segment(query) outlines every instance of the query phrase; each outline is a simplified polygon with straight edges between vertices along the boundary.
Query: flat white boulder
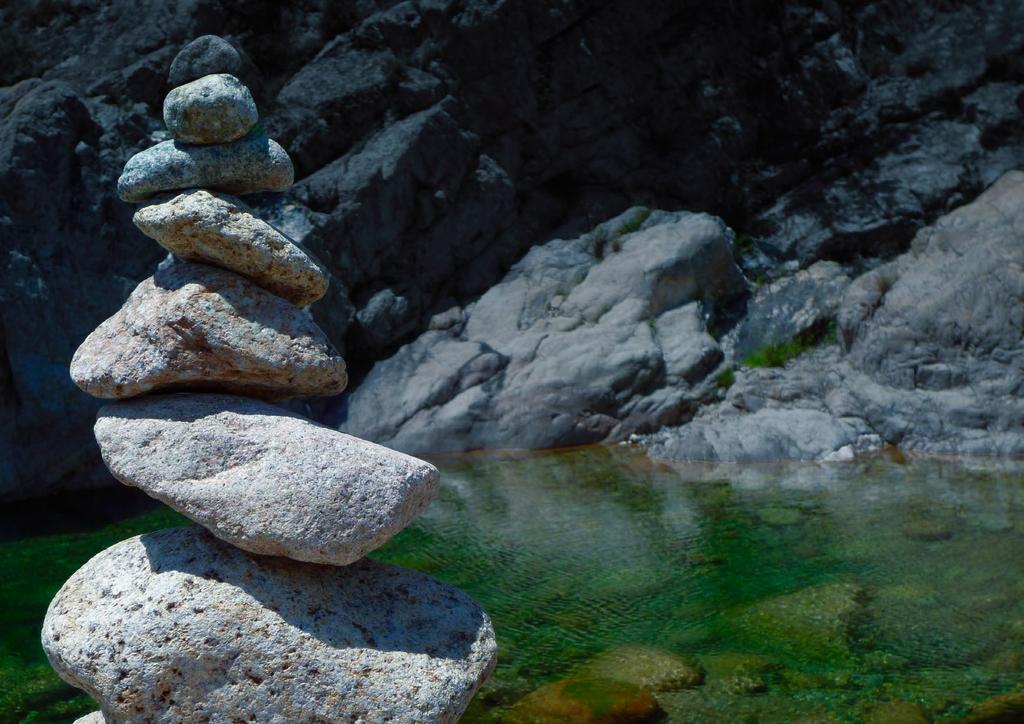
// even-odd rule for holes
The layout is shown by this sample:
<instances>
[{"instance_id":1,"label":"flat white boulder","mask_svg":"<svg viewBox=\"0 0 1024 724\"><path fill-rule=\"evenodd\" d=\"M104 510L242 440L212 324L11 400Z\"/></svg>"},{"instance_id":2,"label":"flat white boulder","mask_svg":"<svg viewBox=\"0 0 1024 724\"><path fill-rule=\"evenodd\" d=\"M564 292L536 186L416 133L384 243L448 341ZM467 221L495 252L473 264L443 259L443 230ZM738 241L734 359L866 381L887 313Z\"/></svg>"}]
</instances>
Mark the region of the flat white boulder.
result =
<instances>
[{"instance_id":1,"label":"flat white boulder","mask_svg":"<svg viewBox=\"0 0 1024 724\"><path fill-rule=\"evenodd\" d=\"M281 723L358 721L451 722L456 720L495 665L496 645L492 626L485 613L464 593L425 574L367 560L340 569L247 554L194 527L166 530L128 539L98 554L69 579L51 603L43 626L42 643L51 663L64 680L97 698L108 720L158 722L245 721Z\"/></svg>"},{"instance_id":2,"label":"flat white boulder","mask_svg":"<svg viewBox=\"0 0 1024 724\"><path fill-rule=\"evenodd\" d=\"M247 277L260 286L299 306L305 306L321 298L327 290L328 278L322 268L291 239L258 217L237 198L200 189L182 194L139 208L132 219L138 228L180 259L222 267Z\"/></svg>"},{"instance_id":3,"label":"flat white boulder","mask_svg":"<svg viewBox=\"0 0 1024 724\"><path fill-rule=\"evenodd\" d=\"M245 398L213 394L154 395L102 407L94 430L105 463L119 481L139 488L197 522L221 538L250 552L324 564L349 565L397 534L437 496L439 473L432 464L328 428L269 404Z\"/></svg>"},{"instance_id":4,"label":"flat white boulder","mask_svg":"<svg viewBox=\"0 0 1024 724\"><path fill-rule=\"evenodd\" d=\"M93 331L76 351L71 364L71 377L80 388L96 397L116 400L159 390L203 389L273 398L339 394L347 384L346 364L309 314L232 272L200 264L176 262L162 265L155 275L141 282L119 311Z\"/></svg>"}]
</instances>

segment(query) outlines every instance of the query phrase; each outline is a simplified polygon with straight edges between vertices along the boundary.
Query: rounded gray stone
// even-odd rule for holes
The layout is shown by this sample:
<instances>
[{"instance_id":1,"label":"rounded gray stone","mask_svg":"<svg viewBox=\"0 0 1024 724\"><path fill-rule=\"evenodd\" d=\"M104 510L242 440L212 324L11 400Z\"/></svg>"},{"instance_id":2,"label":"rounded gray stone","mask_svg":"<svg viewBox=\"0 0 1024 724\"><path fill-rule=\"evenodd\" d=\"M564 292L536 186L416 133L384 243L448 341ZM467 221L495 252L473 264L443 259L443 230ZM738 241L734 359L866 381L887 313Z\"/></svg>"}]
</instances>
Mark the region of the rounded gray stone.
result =
<instances>
[{"instance_id":1,"label":"rounded gray stone","mask_svg":"<svg viewBox=\"0 0 1024 724\"><path fill-rule=\"evenodd\" d=\"M96 711L79 718L74 721L73 724L106 724L106 720L101 711Z\"/></svg>"},{"instance_id":2,"label":"rounded gray stone","mask_svg":"<svg viewBox=\"0 0 1024 724\"><path fill-rule=\"evenodd\" d=\"M175 57L170 66L168 77L169 83L174 87L210 74L221 73L237 74L243 65L240 54L230 43L216 35L205 35L197 38L184 46Z\"/></svg>"},{"instance_id":3,"label":"rounded gray stone","mask_svg":"<svg viewBox=\"0 0 1024 724\"><path fill-rule=\"evenodd\" d=\"M42 630L42 646L62 679L95 697L109 720L162 723L189 721L327 722L355 721L454 722L495 666L496 646L492 626L485 613L464 593L425 574L365 559L343 569L246 554L195 526L161 531L128 539L96 555L67 581L50 604Z\"/></svg>"},{"instance_id":4,"label":"rounded gray stone","mask_svg":"<svg viewBox=\"0 0 1024 724\"><path fill-rule=\"evenodd\" d=\"M144 490L230 543L251 552L323 564L348 565L382 545L420 514L437 495L439 474L433 465L387 448L329 429L269 404L245 398L209 393L148 396L102 407L94 430L105 463L119 481Z\"/></svg>"},{"instance_id":5,"label":"rounded gray stone","mask_svg":"<svg viewBox=\"0 0 1024 724\"><path fill-rule=\"evenodd\" d=\"M260 288L239 275L213 267L179 261L161 266L155 275L141 282L118 312L101 324L79 347L71 362L71 377L80 388L96 397L111 399L127 398L157 390L213 390L280 399L303 396L339 394L347 384L346 364L307 312Z\"/></svg>"},{"instance_id":6,"label":"rounded gray stone","mask_svg":"<svg viewBox=\"0 0 1024 724\"><path fill-rule=\"evenodd\" d=\"M322 297L328 288L328 278L321 266L287 236L259 218L239 200L229 196L198 190L142 207L136 211L133 220L138 228L180 259L219 266L247 277L260 286L299 306L305 306Z\"/></svg>"},{"instance_id":7,"label":"rounded gray stone","mask_svg":"<svg viewBox=\"0 0 1024 724\"><path fill-rule=\"evenodd\" d=\"M281 146L264 135L254 132L234 142L225 144L191 145L175 141L165 141L132 156L126 164L118 182L118 195L121 200L129 202L142 202L159 193L194 188L206 188L236 194L263 192L279 192L289 189L294 179L294 171L291 160Z\"/></svg>"},{"instance_id":8,"label":"rounded gray stone","mask_svg":"<svg viewBox=\"0 0 1024 724\"><path fill-rule=\"evenodd\" d=\"M241 81L229 74L209 75L175 88L166 96L163 107L163 118L168 129L174 137L182 143L199 144L227 143L241 138L252 129L258 119L257 107L249 90Z\"/></svg>"}]
</instances>

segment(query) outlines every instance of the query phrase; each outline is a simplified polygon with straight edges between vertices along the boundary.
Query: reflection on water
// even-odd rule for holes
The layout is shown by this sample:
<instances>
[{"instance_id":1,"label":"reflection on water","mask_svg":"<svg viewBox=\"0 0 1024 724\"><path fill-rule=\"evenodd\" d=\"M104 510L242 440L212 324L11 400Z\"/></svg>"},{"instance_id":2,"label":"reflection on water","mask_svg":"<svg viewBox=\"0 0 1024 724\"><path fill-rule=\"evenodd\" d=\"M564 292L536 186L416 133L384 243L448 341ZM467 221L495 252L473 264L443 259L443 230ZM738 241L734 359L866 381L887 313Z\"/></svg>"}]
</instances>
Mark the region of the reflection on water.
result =
<instances>
[{"instance_id":1,"label":"reflection on water","mask_svg":"<svg viewBox=\"0 0 1024 724\"><path fill-rule=\"evenodd\" d=\"M377 556L431 572L470 591L493 617L502 651L497 674L466 717L468 722L527 717L526 706L514 703L546 683L589 676L588 661L611 649L668 651L708 672L703 683L654 693L659 706L677 721L791 721L825 714L841 721L883 720L916 711L925 719L954 720L978 702L1024 684L1024 464L876 457L847 464L661 467L627 448L591 448L538 454L480 454L440 460L445 482L443 496L419 521ZM618 665L627 681L630 667L651 667L650 661L627 656Z\"/></svg>"},{"instance_id":2,"label":"reflection on water","mask_svg":"<svg viewBox=\"0 0 1024 724\"><path fill-rule=\"evenodd\" d=\"M373 556L432 573L469 591L492 616L500 643L500 664L494 677L471 706L465 721L647 721L667 717L679 722L898 722L957 721L973 710L976 721L1019 721L1024 702L1024 463L970 462L880 456L849 463L758 466L661 466L632 449L602 447L535 454L491 453L442 458L442 497L412 526ZM93 706L84 695L77 696L50 671L38 646L38 631L47 602L66 577L93 553L129 535L181 522L164 508L107 527L0 541L0 721L67 721Z\"/></svg>"}]
</instances>

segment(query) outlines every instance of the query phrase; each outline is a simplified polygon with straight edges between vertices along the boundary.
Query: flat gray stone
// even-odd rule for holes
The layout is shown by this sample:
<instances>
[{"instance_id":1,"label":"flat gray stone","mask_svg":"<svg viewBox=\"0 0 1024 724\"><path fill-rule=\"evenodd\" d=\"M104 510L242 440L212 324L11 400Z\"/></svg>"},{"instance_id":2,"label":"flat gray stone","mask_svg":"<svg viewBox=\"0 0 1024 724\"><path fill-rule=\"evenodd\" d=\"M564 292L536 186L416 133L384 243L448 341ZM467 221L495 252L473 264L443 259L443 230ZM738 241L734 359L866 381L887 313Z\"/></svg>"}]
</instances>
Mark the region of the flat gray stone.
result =
<instances>
[{"instance_id":1,"label":"flat gray stone","mask_svg":"<svg viewBox=\"0 0 1024 724\"><path fill-rule=\"evenodd\" d=\"M433 465L375 444L329 429L269 404L245 398L211 394L154 395L102 407L94 430L106 465L122 483L138 487L197 522L225 541L251 552L323 564L348 565L383 544L407 525L437 496L439 473Z\"/></svg>"},{"instance_id":2,"label":"flat gray stone","mask_svg":"<svg viewBox=\"0 0 1024 724\"><path fill-rule=\"evenodd\" d=\"M205 145L190 145L171 140L165 141L132 156L127 163L118 181L118 195L121 200L129 202L142 202L159 193L192 188L207 188L234 194L284 191L290 187L294 178L292 162L281 146L264 135L254 132L232 143Z\"/></svg>"},{"instance_id":3,"label":"flat gray stone","mask_svg":"<svg viewBox=\"0 0 1024 724\"><path fill-rule=\"evenodd\" d=\"M187 261L202 262L225 268L247 277L260 286L299 306L305 306L322 297L328 288L328 279L321 266L285 235L259 218L237 198L198 190L139 208L132 219L136 226L176 256Z\"/></svg>"},{"instance_id":4,"label":"flat gray stone","mask_svg":"<svg viewBox=\"0 0 1024 724\"><path fill-rule=\"evenodd\" d=\"M230 43L216 35L205 35L197 38L184 46L174 58L169 69L168 79L171 86L178 86L209 74L220 73L237 74L242 66L242 60L238 52Z\"/></svg>"},{"instance_id":5,"label":"flat gray stone","mask_svg":"<svg viewBox=\"0 0 1024 724\"><path fill-rule=\"evenodd\" d=\"M175 138L182 143L201 144L227 143L243 137L258 121L258 112L255 102L248 88L234 76L227 74L212 74L172 89L165 98L163 109L163 118L168 129Z\"/></svg>"},{"instance_id":6,"label":"flat gray stone","mask_svg":"<svg viewBox=\"0 0 1024 724\"><path fill-rule=\"evenodd\" d=\"M485 613L466 594L425 574L365 559L345 568L318 566L280 558L252 556L193 526L162 531L128 539L98 554L69 579L51 603L43 626L42 643L51 663L64 680L96 697L109 720L138 722L253 721L278 723L359 721L454 722L495 666L496 646L493 630Z\"/></svg>"},{"instance_id":7,"label":"flat gray stone","mask_svg":"<svg viewBox=\"0 0 1024 724\"><path fill-rule=\"evenodd\" d=\"M76 351L71 364L71 377L80 388L96 397L111 399L130 397L158 390L213 390L280 399L299 396L340 394L347 382L345 362L307 313L231 272L204 265L180 262L161 265L156 274L140 283L119 311L94 330Z\"/></svg>"}]
</instances>

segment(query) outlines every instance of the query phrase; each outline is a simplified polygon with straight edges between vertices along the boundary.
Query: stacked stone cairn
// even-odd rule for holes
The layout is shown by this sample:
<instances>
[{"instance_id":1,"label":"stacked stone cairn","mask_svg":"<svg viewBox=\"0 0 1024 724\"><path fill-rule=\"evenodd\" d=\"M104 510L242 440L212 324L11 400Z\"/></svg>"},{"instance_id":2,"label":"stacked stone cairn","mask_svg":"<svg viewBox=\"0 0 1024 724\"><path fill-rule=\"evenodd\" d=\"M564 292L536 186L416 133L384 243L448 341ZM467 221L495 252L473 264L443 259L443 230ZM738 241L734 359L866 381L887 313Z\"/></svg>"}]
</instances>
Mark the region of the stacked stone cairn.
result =
<instances>
[{"instance_id":1,"label":"stacked stone cairn","mask_svg":"<svg viewBox=\"0 0 1024 724\"><path fill-rule=\"evenodd\" d=\"M250 91L235 77L242 59L227 41L208 35L186 46L174 61L163 117L173 137L130 158L117 185L120 199L141 204L133 221L171 254L79 348L70 367L74 382L95 397L117 400L101 409L94 429L104 461L119 481L141 489L198 523L127 539L96 555L67 581L49 607L42 635L44 650L60 676L98 699L102 709L80 722L224 722L455 721L495 666L496 644L489 618L465 593L425 575L364 558L401 530L438 494L438 470L430 464L316 424L267 402L341 392L347 383L345 363L304 308L324 295L328 281L323 269L291 239L256 216L236 195L285 191L293 181L293 166L285 151L262 133Z\"/></svg>"}]
</instances>

